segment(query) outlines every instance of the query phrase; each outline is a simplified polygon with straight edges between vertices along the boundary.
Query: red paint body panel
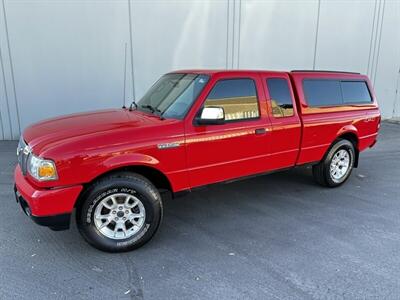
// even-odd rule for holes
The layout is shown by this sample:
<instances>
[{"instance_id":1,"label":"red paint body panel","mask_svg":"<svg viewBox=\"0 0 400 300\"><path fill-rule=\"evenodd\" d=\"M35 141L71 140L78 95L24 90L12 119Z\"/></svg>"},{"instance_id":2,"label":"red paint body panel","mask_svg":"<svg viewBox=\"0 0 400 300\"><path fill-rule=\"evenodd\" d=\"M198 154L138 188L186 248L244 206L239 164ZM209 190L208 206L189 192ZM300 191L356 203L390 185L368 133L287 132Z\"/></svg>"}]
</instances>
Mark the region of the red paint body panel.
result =
<instances>
[{"instance_id":1,"label":"red paint body panel","mask_svg":"<svg viewBox=\"0 0 400 300\"><path fill-rule=\"evenodd\" d=\"M243 74L243 72L230 72L229 74L219 73L215 74L210 81L208 87L203 90L191 112L185 122L185 130L187 158L187 164L191 187L195 187L223 181L243 176L259 173L268 168L269 153L268 149L269 145L269 138L270 124L267 113L266 104L258 74L256 73ZM258 96L260 104L260 118L256 119L228 123L221 125L214 125L200 126L192 124L194 117L203 104L209 92L216 82L222 79L229 79L242 78L244 77L249 78L255 81ZM255 129L266 128L266 133L262 135L255 135Z\"/></svg>"},{"instance_id":2,"label":"red paint body panel","mask_svg":"<svg viewBox=\"0 0 400 300\"><path fill-rule=\"evenodd\" d=\"M186 70L179 73L209 74L210 79L183 120L171 119L162 119L149 113L124 109L107 110L71 115L47 120L33 125L25 130L23 136L34 154L55 161L59 179L55 181L39 182L29 175L23 176L18 165L15 171L15 181L18 190L30 205L33 214L38 216L51 215L71 212L84 184L89 183L99 176L116 169L129 166L143 166L157 170L167 177L174 193L195 187L312 162L320 161L333 141L343 134L353 133L357 138L359 152L375 144L380 121L380 115L375 96L368 78L358 74L318 72L227 71L209 70ZM226 123L222 125L196 125L193 121L215 83L219 80L231 78L252 78L256 85L260 117L256 119ZM369 104L316 108L308 107L302 87L302 81L308 78L329 78L366 80L373 97L373 102ZM281 78L288 81L294 106L294 116L279 118L273 117L271 99L266 82L267 78ZM157 145L174 143L180 146L161 150ZM255 134L256 129L266 129L264 134Z\"/></svg>"},{"instance_id":3,"label":"red paint body panel","mask_svg":"<svg viewBox=\"0 0 400 300\"><path fill-rule=\"evenodd\" d=\"M300 155L297 164L302 164L321 160L329 147L336 138L345 133L354 133L357 137L359 141L359 150L361 151L367 148L376 138L378 127L380 120L380 114L375 96L370 81L366 76L358 74L318 72L297 72L291 74L298 96L298 105L301 112L303 124L303 135ZM345 79L366 80L374 102L369 104L323 107L309 107L305 99L302 83L304 79Z\"/></svg>"},{"instance_id":4,"label":"red paint body panel","mask_svg":"<svg viewBox=\"0 0 400 300\"><path fill-rule=\"evenodd\" d=\"M269 152L270 157L269 162L269 166L270 170L273 170L290 167L295 165L299 154L299 150L301 139L302 128L301 127L301 121L297 107L295 97L290 79L289 74L285 73L261 72L261 78L266 98L268 114L271 121L271 136L269 142L270 145ZM293 106L293 116L285 117L274 117L272 113L271 97L266 82L269 78L280 78L286 80L290 89Z\"/></svg>"},{"instance_id":5,"label":"red paint body panel","mask_svg":"<svg viewBox=\"0 0 400 300\"><path fill-rule=\"evenodd\" d=\"M27 128L23 135L35 153L44 158L50 158L56 162L57 170L60 176L58 182L38 182L28 175L28 180L34 185L41 188L45 188L57 186L66 186L87 183L108 171L126 166L137 165L146 166L157 169L167 176L175 190L188 188L188 181L185 166L185 159L176 160L175 157L185 157L185 147L180 147L163 151L158 150L156 144L179 141L183 143L184 137L183 122L176 120L161 120L155 116L136 111L120 109L94 112L87 114L78 114L39 123Z\"/></svg>"},{"instance_id":6,"label":"red paint body panel","mask_svg":"<svg viewBox=\"0 0 400 300\"><path fill-rule=\"evenodd\" d=\"M44 190L34 188L24 177L19 166L17 166L14 173L14 178L16 183L16 187L28 204L32 215L37 217L50 216L66 213L70 213L73 209L75 202L83 188L83 186L79 185L74 186L48 190L44 189Z\"/></svg>"}]
</instances>

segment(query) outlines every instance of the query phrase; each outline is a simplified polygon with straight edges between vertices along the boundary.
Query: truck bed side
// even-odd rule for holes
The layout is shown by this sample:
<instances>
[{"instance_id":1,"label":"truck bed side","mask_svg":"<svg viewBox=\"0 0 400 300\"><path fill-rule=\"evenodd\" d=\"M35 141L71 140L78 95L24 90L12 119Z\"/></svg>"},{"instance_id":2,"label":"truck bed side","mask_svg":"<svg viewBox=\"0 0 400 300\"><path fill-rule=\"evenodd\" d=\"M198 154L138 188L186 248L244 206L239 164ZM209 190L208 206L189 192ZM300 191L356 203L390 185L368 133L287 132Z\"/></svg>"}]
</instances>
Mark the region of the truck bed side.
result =
<instances>
[{"instance_id":1,"label":"truck bed side","mask_svg":"<svg viewBox=\"0 0 400 300\"><path fill-rule=\"evenodd\" d=\"M315 72L290 72L290 76L302 125L302 131L299 155L296 164L297 165L320 161L329 148L335 140L341 137L351 140L358 151L362 151L371 146L375 143L380 122L380 115L375 96L371 84L366 76L357 74ZM369 89L372 99L371 103L353 104L325 106L309 106L306 99L303 87L303 82L308 79L323 80L364 81L365 81Z\"/></svg>"}]
</instances>

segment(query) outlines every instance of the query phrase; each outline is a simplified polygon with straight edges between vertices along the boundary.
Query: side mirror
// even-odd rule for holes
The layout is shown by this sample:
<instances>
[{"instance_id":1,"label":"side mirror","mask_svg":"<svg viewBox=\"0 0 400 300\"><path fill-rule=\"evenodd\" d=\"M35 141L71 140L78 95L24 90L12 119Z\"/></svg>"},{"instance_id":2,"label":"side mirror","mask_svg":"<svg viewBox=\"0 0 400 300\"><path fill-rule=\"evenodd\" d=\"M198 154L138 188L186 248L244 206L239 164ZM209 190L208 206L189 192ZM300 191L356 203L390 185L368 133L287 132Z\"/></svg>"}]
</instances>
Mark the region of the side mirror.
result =
<instances>
[{"instance_id":1,"label":"side mirror","mask_svg":"<svg viewBox=\"0 0 400 300\"><path fill-rule=\"evenodd\" d=\"M221 107L208 106L210 107L204 107L201 112L200 117L196 117L196 123L200 125L219 125L224 124L225 120L225 116L224 109Z\"/></svg>"}]
</instances>

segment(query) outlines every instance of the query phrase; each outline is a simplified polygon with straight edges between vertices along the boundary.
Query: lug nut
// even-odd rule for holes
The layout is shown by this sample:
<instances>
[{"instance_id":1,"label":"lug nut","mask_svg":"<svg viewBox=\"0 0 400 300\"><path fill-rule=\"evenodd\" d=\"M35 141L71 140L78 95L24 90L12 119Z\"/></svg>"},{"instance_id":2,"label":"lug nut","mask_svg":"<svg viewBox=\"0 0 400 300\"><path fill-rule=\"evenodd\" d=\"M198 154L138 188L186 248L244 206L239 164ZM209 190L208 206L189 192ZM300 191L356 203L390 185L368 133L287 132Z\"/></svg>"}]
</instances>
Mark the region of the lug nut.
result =
<instances>
[{"instance_id":1,"label":"lug nut","mask_svg":"<svg viewBox=\"0 0 400 300\"><path fill-rule=\"evenodd\" d=\"M127 210L124 212L127 214L129 214L129 211Z\"/></svg>"},{"instance_id":2,"label":"lug nut","mask_svg":"<svg viewBox=\"0 0 400 300\"><path fill-rule=\"evenodd\" d=\"M115 221L118 221L120 219L117 217L116 216Z\"/></svg>"},{"instance_id":3,"label":"lug nut","mask_svg":"<svg viewBox=\"0 0 400 300\"><path fill-rule=\"evenodd\" d=\"M126 217L123 217L124 222L126 219Z\"/></svg>"},{"instance_id":4,"label":"lug nut","mask_svg":"<svg viewBox=\"0 0 400 300\"><path fill-rule=\"evenodd\" d=\"M122 210L123 208L124 207L119 207L119 210Z\"/></svg>"},{"instance_id":5,"label":"lug nut","mask_svg":"<svg viewBox=\"0 0 400 300\"><path fill-rule=\"evenodd\" d=\"M113 214L116 214L116 211L112 211Z\"/></svg>"}]
</instances>

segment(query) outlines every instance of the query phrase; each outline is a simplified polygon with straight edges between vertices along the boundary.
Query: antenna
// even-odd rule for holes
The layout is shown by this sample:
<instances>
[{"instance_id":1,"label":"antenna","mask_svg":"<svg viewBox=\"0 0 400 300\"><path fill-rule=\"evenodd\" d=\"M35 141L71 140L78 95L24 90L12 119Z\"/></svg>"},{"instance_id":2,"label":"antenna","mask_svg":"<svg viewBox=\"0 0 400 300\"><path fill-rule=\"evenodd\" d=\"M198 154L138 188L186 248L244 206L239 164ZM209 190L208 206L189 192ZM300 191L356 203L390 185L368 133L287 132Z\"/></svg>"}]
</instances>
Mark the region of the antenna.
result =
<instances>
[{"instance_id":1,"label":"antenna","mask_svg":"<svg viewBox=\"0 0 400 300\"><path fill-rule=\"evenodd\" d=\"M124 58L124 75L123 92L123 106L121 107L126 108L125 104L126 94L126 71L127 55L127 44L125 41Z\"/></svg>"}]
</instances>

